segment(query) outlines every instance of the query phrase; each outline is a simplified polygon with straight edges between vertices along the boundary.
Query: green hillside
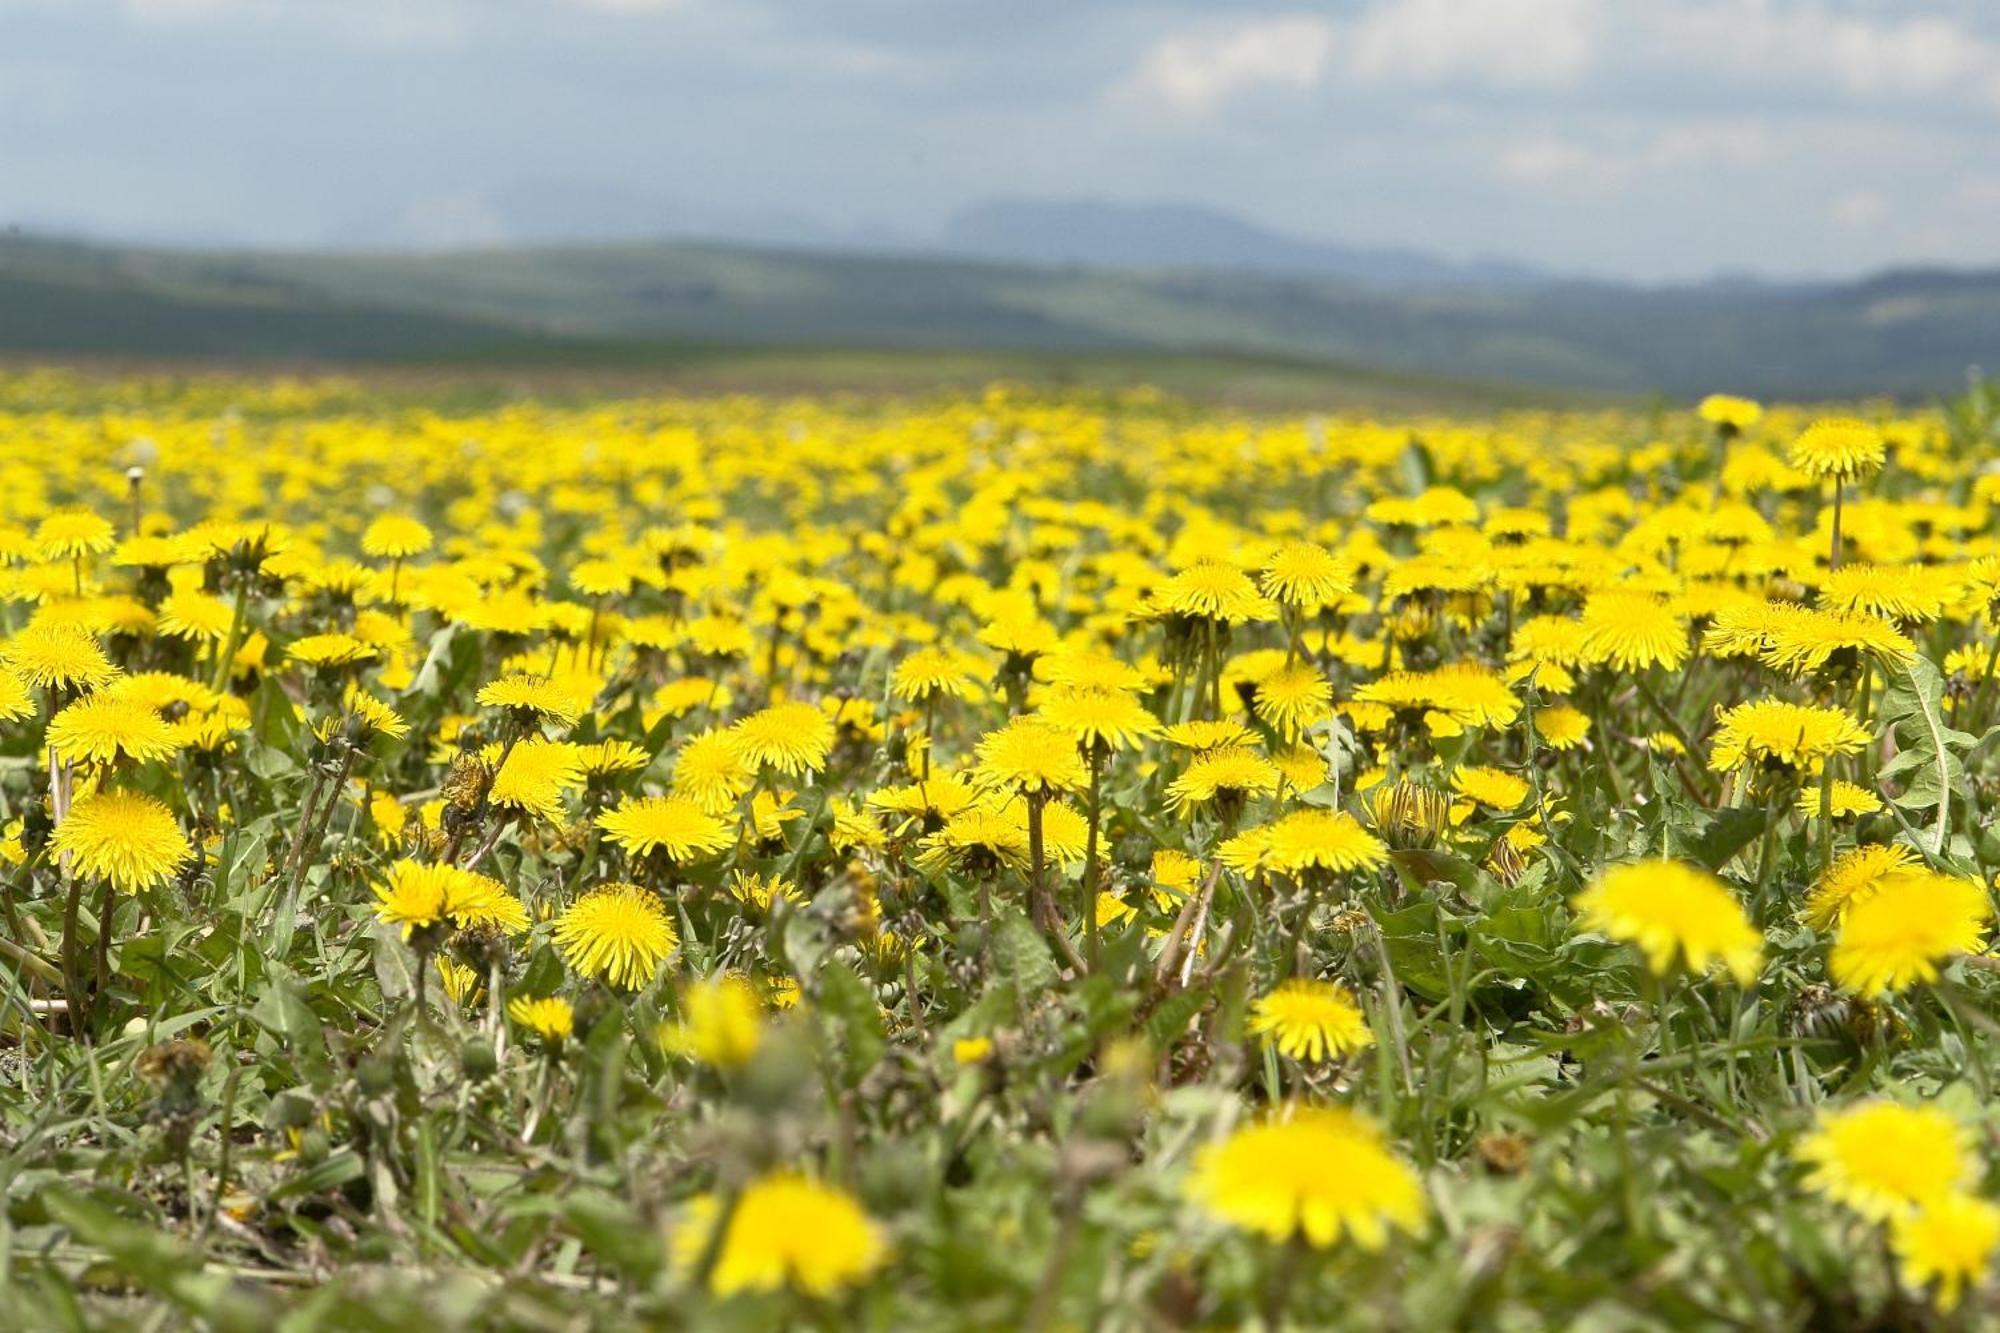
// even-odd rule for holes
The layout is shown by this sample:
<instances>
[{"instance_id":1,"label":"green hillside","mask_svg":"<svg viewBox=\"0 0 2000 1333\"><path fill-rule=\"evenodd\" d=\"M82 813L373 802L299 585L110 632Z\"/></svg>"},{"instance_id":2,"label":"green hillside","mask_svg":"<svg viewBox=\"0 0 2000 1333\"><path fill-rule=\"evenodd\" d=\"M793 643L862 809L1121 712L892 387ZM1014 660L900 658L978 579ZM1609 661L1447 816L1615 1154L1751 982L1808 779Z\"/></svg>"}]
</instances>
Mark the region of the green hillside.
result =
<instances>
[{"instance_id":1,"label":"green hillside","mask_svg":"<svg viewBox=\"0 0 2000 1333\"><path fill-rule=\"evenodd\" d=\"M807 359L818 349L1081 356L1273 359L1293 371L1319 363L1470 382L1511 382L1625 394L1729 389L1774 396L1949 392L1968 369L2000 358L2000 275L1911 273L1850 285L1656 290L1583 284L1415 291L1232 273L1119 273L894 256L834 256L668 243L407 255L143 251L17 240L0 242L0 351L31 354L605 365L682 364L718 347L778 349Z\"/></svg>"}]
</instances>

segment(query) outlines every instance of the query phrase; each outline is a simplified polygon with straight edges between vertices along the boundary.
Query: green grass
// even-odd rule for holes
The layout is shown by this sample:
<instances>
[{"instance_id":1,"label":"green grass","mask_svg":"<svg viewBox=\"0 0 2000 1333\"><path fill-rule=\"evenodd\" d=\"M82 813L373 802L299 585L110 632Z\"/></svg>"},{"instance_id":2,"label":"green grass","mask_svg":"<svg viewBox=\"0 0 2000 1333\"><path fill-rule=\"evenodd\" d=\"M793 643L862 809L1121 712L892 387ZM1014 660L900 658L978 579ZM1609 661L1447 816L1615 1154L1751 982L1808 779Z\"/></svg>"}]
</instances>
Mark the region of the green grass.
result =
<instances>
[{"instance_id":1,"label":"green grass","mask_svg":"<svg viewBox=\"0 0 2000 1333\"><path fill-rule=\"evenodd\" d=\"M1991 1200L2000 1169L2000 965L1988 943L2000 698L1952 660L1995 639L1989 617L1943 610L1993 582L1908 541L2000 446L2000 396L1983 389L1900 437L1849 543L1891 567L1862 592L1919 609L1813 673L1718 649L1687 607L1795 597L1824 539L1825 487L1740 498L1708 537L1716 438L1690 413L1460 418L1445 441L1344 419L1254 418L1127 391L840 402L676 395L463 409L426 392L426 370L380 394L372 385L0 379L20 520L105 550L14 565L0 590L9 673L37 662L143 694L123 720L74 727L81 685L0 686L0 1327L80 1333L860 1328L1518 1330L1945 1330L1937 1289L1897 1268L1892 1227L1810 1174L1800 1151L1833 1115L1892 1099L1935 1121L1848 1164L1926 1187L1911 1208ZM1788 722L1717 772L1731 707L1759 699L1854 712L1859 731L1813 757L1880 807L1830 821L1799 798L1824 791ZM1076 703L988 632L1025 589L1032 615L1130 687L1081 697L1131 723L1120 743L1079 742ZM730 1227L758 1186L806 1171L878 1227L882 1247L824 1285L801 1279L844 1228L827 1212ZM647 851L602 817L689 783L689 756L716 737L745 769L711 804L666 815L686 845ZM987 804L921 773L1017 784L988 741L1032 710L1053 804ZM153 449L136 508L201 542L178 587L111 552L134 508L125 467ZM1392 505L1448 487L1492 515L1570 514L1574 527L1520 544L1466 523L1420 533ZM1834 850L1894 847L1924 872L1882 878L1832 922L1809 911ZM614 977L569 931L584 894L617 885L639 965ZM1345 1127L1317 1151L1270 1150L1212 1190L1217 1150L1288 1114ZM1885 957L1939 964L1866 994L1836 961L1864 914ZM1254 1021L1299 979L1336 1042L1288 1049ZM218 639L125 631L81 644L54 625L129 624L135 607L227 622ZM1297 1190L1398 1227L1327 1235L1267 1206ZM98 779L166 824L120 819L113 857L85 836ZM775 353L761 376L901 374L905 361L846 352L831 367ZM389 514L429 523L436 547L398 565L364 534ZM1327 605L1263 607L1253 578L1317 568ZM1957 1328L2000 1320L1992 1254L1977 1253ZM732 1290L723 1257L796 1250L769 1291ZM376 649L347 664L307 665L302 639L352 631ZM1355 770L1380 763L1413 789L1388 808L1359 791ZM577 746L623 740L637 761L585 779ZM554 1038L514 1014L525 1000L560 1001L574 1021ZM1204 759L1167 726L1193 721L1243 738ZM212 746L160 742L169 721L214 713ZM1364 709L1395 651L1405 708ZM1570 680L1511 668L1555 642ZM1793 432L1776 414L1735 448L1777 449ZM722 1022L698 1002L721 977L743 988ZM1783 553L1784 578L1708 573ZM1926 1183L1904 1165L1931 1152L1963 1158ZM1589 901L1614 876L1634 889L1617 913ZM1272 547L1301 530L1352 557Z\"/></svg>"}]
</instances>

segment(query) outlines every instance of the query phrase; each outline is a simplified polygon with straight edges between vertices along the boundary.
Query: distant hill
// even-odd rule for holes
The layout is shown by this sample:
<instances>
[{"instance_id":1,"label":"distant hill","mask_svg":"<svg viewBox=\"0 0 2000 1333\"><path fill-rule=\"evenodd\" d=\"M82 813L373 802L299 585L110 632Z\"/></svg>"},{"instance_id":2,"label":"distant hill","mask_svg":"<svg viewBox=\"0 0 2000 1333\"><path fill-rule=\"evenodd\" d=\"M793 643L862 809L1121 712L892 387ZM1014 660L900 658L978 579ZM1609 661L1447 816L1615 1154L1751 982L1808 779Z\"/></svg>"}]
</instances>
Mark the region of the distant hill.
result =
<instances>
[{"instance_id":1,"label":"distant hill","mask_svg":"<svg viewBox=\"0 0 2000 1333\"><path fill-rule=\"evenodd\" d=\"M1406 287L1224 267L1110 268L876 254L848 255L693 244L631 243L422 254L229 252L105 247L26 238L0 238L0 352L30 355L434 362L632 362L703 348L854 349L1250 358L1361 367L1402 375L1686 397L1717 389L1788 398L1953 392L1970 366L2000 366L2000 272L1913 271L1844 284L1773 286L1741 283L1662 289L1561 282Z\"/></svg>"},{"instance_id":2,"label":"distant hill","mask_svg":"<svg viewBox=\"0 0 2000 1333\"><path fill-rule=\"evenodd\" d=\"M1223 210L1167 201L1131 204L1092 198L1001 197L974 202L931 230L907 224L837 225L815 215L809 207L757 211L720 206L638 182L583 179L529 179L482 189L415 198L394 209L345 218L329 232L330 248L384 252L676 242L773 248L815 253L898 255L1121 269L1250 271L1273 275L1323 277L1391 287L1509 286L1546 281L1549 275L1523 265L1491 259L1459 263L1414 249L1339 245L1283 233Z\"/></svg>"},{"instance_id":3,"label":"distant hill","mask_svg":"<svg viewBox=\"0 0 2000 1333\"><path fill-rule=\"evenodd\" d=\"M1199 269L1244 270L1275 275L1325 277L1381 286L1513 286L1546 281L1548 276L1524 266L1491 260L1461 265L1414 250L1343 247L1287 236L1218 210L1170 203L1131 205L1096 200L1007 198L984 201L950 217L940 236L940 249L950 254L1031 263L1127 269Z\"/></svg>"}]
</instances>

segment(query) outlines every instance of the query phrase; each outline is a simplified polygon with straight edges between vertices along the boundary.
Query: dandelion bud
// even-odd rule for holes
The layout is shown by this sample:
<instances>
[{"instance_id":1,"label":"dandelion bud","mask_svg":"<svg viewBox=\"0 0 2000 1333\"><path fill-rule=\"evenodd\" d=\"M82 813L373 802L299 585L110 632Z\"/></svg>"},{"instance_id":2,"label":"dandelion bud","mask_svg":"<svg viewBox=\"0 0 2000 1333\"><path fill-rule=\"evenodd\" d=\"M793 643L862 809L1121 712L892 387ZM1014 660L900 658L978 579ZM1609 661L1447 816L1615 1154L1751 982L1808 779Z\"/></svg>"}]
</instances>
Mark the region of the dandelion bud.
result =
<instances>
[{"instance_id":1,"label":"dandelion bud","mask_svg":"<svg viewBox=\"0 0 2000 1333\"><path fill-rule=\"evenodd\" d=\"M188 1038L154 1044L141 1054L135 1065L138 1076L154 1090L154 1100L148 1111L148 1119L162 1127L176 1151L185 1151L188 1137L204 1109L198 1086L212 1059L211 1047L200 1039Z\"/></svg>"},{"instance_id":2,"label":"dandelion bud","mask_svg":"<svg viewBox=\"0 0 2000 1333\"><path fill-rule=\"evenodd\" d=\"M1366 798L1366 807L1376 833L1393 848L1401 850L1422 850L1434 847L1442 835L1449 817L1450 803L1444 793L1416 784L1400 781L1381 784L1370 790Z\"/></svg>"},{"instance_id":3,"label":"dandelion bud","mask_svg":"<svg viewBox=\"0 0 2000 1333\"><path fill-rule=\"evenodd\" d=\"M476 1035L467 1039L461 1049L461 1068L465 1078L470 1082L480 1082L492 1076L498 1069L498 1060L492 1041L484 1036Z\"/></svg>"},{"instance_id":4,"label":"dandelion bud","mask_svg":"<svg viewBox=\"0 0 2000 1333\"><path fill-rule=\"evenodd\" d=\"M384 1096L394 1088L396 1078L395 1059L391 1054L371 1053L361 1059L356 1068L357 1083L364 1096L371 1098Z\"/></svg>"}]
</instances>

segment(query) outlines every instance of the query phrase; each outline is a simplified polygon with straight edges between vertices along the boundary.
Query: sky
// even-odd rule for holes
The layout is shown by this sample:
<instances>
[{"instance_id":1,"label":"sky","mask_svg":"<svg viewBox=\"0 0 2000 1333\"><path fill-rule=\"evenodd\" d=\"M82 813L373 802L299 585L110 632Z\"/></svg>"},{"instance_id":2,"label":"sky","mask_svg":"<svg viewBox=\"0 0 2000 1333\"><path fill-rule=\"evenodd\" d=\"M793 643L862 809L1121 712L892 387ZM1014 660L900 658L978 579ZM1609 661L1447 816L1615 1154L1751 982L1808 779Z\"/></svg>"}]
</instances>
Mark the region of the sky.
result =
<instances>
[{"instance_id":1,"label":"sky","mask_svg":"<svg viewBox=\"0 0 2000 1333\"><path fill-rule=\"evenodd\" d=\"M796 233L923 242L957 209L994 196L1200 204L1311 240L1512 259L1562 271L1666 282L1727 273L1838 277L1903 263L2000 264L2000 4L1984 0L1358 0L1276 4L1145 0L0 0L0 222L119 238L276 245L501 243L529 231L583 236L678 229L753 237Z\"/></svg>"}]
</instances>

